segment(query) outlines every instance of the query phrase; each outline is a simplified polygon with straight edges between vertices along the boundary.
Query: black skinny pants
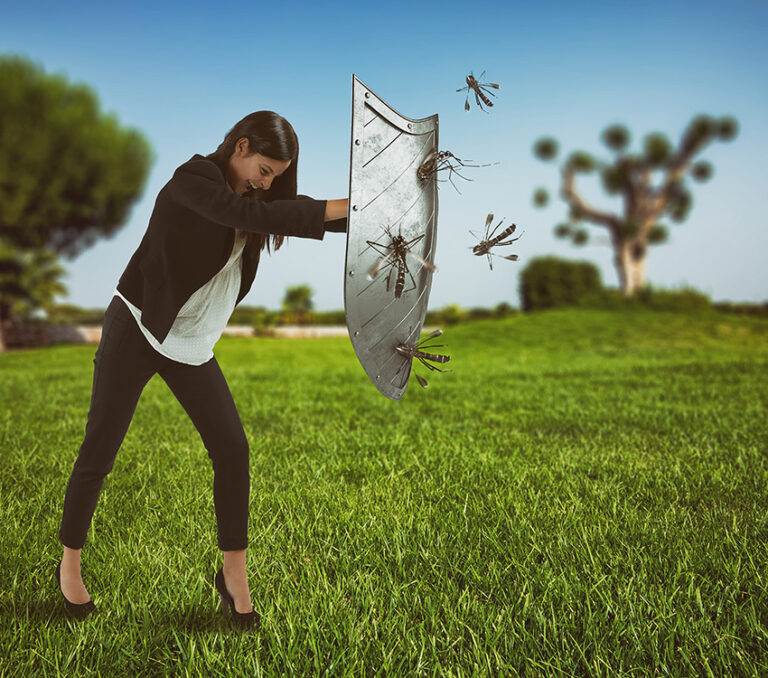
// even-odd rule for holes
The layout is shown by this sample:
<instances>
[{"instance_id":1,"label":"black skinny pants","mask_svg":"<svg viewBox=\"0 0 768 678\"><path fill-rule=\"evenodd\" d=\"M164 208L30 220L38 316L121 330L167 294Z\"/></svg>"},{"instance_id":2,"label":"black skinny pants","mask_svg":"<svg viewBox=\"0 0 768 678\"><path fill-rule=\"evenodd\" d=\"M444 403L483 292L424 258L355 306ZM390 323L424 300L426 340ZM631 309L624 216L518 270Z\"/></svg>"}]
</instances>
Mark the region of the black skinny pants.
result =
<instances>
[{"instance_id":1,"label":"black skinny pants","mask_svg":"<svg viewBox=\"0 0 768 678\"><path fill-rule=\"evenodd\" d=\"M115 296L106 311L100 344L95 354L92 397L83 441L66 489L59 538L63 545L73 549L83 548L105 475L111 471L119 448L127 431L143 388L155 373L160 374L191 419L201 436L214 470L213 488L219 547L222 551L246 549L249 493L249 446L232 396L215 357L200 366L187 365L162 356L149 345L124 302Z\"/></svg>"}]
</instances>

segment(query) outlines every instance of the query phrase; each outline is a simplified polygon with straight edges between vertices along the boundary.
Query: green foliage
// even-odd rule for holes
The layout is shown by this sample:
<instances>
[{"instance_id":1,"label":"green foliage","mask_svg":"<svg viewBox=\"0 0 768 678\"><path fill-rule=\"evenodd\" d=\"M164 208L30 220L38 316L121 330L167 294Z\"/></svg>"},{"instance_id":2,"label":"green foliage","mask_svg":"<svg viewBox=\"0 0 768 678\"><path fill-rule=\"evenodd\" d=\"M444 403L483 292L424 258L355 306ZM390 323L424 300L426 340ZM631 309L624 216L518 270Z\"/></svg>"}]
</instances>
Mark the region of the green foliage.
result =
<instances>
[{"instance_id":1,"label":"green foliage","mask_svg":"<svg viewBox=\"0 0 768 678\"><path fill-rule=\"evenodd\" d=\"M720 140L725 141L730 141L737 136L739 128L737 120L730 116L724 116L718 121L717 134Z\"/></svg>"},{"instance_id":2,"label":"green foliage","mask_svg":"<svg viewBox=\"0 0 768 678\"><path fill-rule=\"evenodd\" d=\"M692 165L690 172L691 176L697 181L702 182L709 180L713 174L714 170L712 164L706 161L700 161Z\"/></svg>"},{"instance_id":3,"label":"green foliage","mask_svg":"<svg viewBox=\"0 0 768 678\"><path fill-rule=\"evenodd\" d=\"M524 311L540 310L577 304L580 299L587 295L599 292L603 288L598 268L590 262L572 261L550 256L533 258L521 271L520 280L520 290L521 306Z\"/></svg>"},{"instance_id":4,"label":"green foliage","mask_svg":"<svg viewBox=\"0 0 768 678\"><path fill-rule=\"evenodd\" d=\"M635 220L631 218L623 220L620 226L621 230L621 234L625 240L635 237L638 233L640 228L640 224Z\"/></svg>"},{"instance_id":5,"label":"green foliage","mask_svg":"<svg viewBox=\"0 0 768 678\"><path fill-rule=\"evenodd\" d=\"M567 164L573 167L577 172L588 173L594 170L596 165L594 158L586 152L582 151L575 151L568 157Z\"/></svg>"},{"instance_id":6,"label":"green foliage","mask_svg":"<svg viewBox=\"0 0 768 678\"><path fill-rule=\"evenodd\" d=\"M468 319L469 315L459 304L449 304L442 308L427 313L425 319L425 323L430 325L449 326L455 325Z\"/></svg>"},{"instance_id":7,"label":"green foliage","mask_svg":"<svg viewBox=\"0 0 768 678\"><path fill-rule=\"evenodd\" d=\"M723 116L719 120L709 115L698 115L692 119L683 136L683 143L691 147L698 149L702 147L715 138L725 141L731 141L738 133L738 122L732 116Z\"/></svg>"},{"instance_id":8,"label":"green foliage","mask_svg":"<svg viewBox=\"0 0 768 678\"><path fill-rule=\"evenodd\" d=\"M516 314L520 311L507 302L500 302L493 310L494 317L499 318L504 318Z\"/></svg>"},{"instance_id":9,"label":"green foliage","mask_svg":"<svg viewBox=\"0 0 768 678\"><path fill-rule=\"evenodd\" d=\"M628 297L619 290L610 288L606 288L595 294L587 295L580 300L578 305L583 307L618 310L627 309L642 309L686 313L706 311L712 308L711 301L707 295L691 287L685 287L678 289L665 289L646 285L638 290L632 297Z\"/></svg>"},{"instance_id":10,"label":"green foliage","mask_svg":"<svg viewBox=\"0 0 768 678\"><path fill-rule=\"evenodd\" d=\"M317 311L314 313L315 319L315 324L327 326L346 326L346 318L345 311L343 310L321 311Z\"/></svg>"},{"instance_id":11,"label":"green foliage","mask_svg":"<svg viewBox=\"0 0 768 678\"><path fill-rule=\"evenodd\" d=\"M280 315L280 311L271 311L262 306L237 306L229 320L230 325L244 325L253 327L255 330L260 331L270 327L278 323Z\"/></svg>"},{"instance_id":12,"label":"green foliage","mask_svg":"<svg viewBox=\"0 0 768 678\"><path fill-rule=\"evenodd\" d=\"M692 196L690 190L681 183L677 182L672 188L668 202L665 210L675 222L681 222L686 219L692 206Z\"/></svg>"},{"instance_id":13,"label":"green foliage","mask_svg":"<svg viewBox=\"0 0 768 678\"><path fill-rule=\"evenodd\" d=\"M549 202L549 194L547 190L543 187L539 187L534 191L533 198L533 202L536 207L541 208L545 207Z\"/></svg>"},{"instance_id":14,"label":"green foliage","mask_svg":"<svg viewBox=\"0 0 768 678\"><path fill-rule=\"evenodd\" d=\"M59 279L66 273L58 262L56 255L46 249L32 250L25 250L11 246L0 237L0 321L7 320L12 317L29 318L34 311L50 307L53 297L67 293L66 289Z\"/></svg>"},{"instance_id":15,"label":"green foliage","mask_svg":"<svg viewBox=\"0 0 768 678\"><path fill-rule=\"evenodd\" d=\"M553 137L543 137L536 141L533 147L533 154L541 160L546 161L554 159L558 152L558 143Z\"/></svg>"},{"instance_id":16,"label":"green foliage","mask_svg":"<svg viewBox=\"0 0 768 678\"><path fill-rule=\"evenodd\" d=\"M619 124L615 124L606 128L602 133L601 137L606 146L612 150L619 152L625 150L629 144L630 138L629 130L624 126Z\"/></svg>"},{"instance_id":17,"label":"green foliage","mask_svg":"<svg viewBox=\"0 0 768 678\"><path fill-rule=\"evenodd\" d=\"M283 309L299 313L311 311L313 307L312 297L313 291L311 287L305 284L287 287L282 303Z\"/></svg>"},{"instance_id":18,"label":"green foliage","mask_svg":"<svg viewBox=\"0 0 768 678\"><path fill-rule=\"evenodd\" d=\"M660 244L667 241L669 234L668 228L661 224L656 223L652 226L648 234L648 240L649 244Z\"/></svg>"},{"instance_id":19,"label":"green foliage","mask_svg":"<svg viewBox=\"0 0 768 678\"><path fill-rule=\"evenodd\" d=\"M111 236L126 222L129 210L143 190L151 159L150 145L137 130L121 128L115 116L101 113L96 95L86 85L69 83L63 76L46 74L43 69L22 57L0 55L0 320L15 316L26 318L35 310L50 307L54 297L67 291L59 279L65 274L57 259L60 255L74 257L102 237Z\"/></svg>"},{"instance_id":20,"label":"green foliage","mask_svg":"<svg viewBox=\"0 0 768 678\"><path fill-rule=\"evenodd\" d=\"M620 192L629 185L627 175L620 167L609 165L602 169L600 174L602 183L605 191L610 195L614 195Z\"/></svg>"},{"instance_id":21,"label":"green foliage","mask_svg":"<svg viewBox=\"0 0 768 678\"><path fill-rule=\"evenodd\" d=\"M86 85L69 83L63 76L46 74L43 69L22 57L0 57L0 224L0 237L18 247L28 249L44 248L73 257L101 237L113 235L127 220L129 209L141 195L151 161L149 142L136 129L122 129L113 114L102 114L95 94Z\"/></svg>"},{"instance_id":22,"label":"green foliage","mask_svg":"<svg viewBox=\"0 0 768 678\"><path fill-rule=\"evenodd\" d=\"M669 161L672 151L672 147L670 142L666 136L660 133L653 133L646 136L644 143L644 160L652 167L660 167Z\"/></svg>"},{"instance_id":23,"label":"green foliage","mask_svg":"<svg viewBox=\"0 0 768 678\"><path fill-rule=\"evenodd\" d=\"M721 302L713 303L712 307L719 312L744 315L758 316L768 318L768 301L762 303L740 302Z\"/></svg>"},{"instance_id":24,"label":"green foliage","mask_svg":"<svg viewBox=\"0 0 768 678\"><path fill-rule=\"evenodd\" d=\"M49 307L46 312L46 321L51 324L60 325L102 325L105 313L105 309L96 308L94 309L84 309L72 304L54 304Z\"/></svg>"},{"instance_id":25,"label":"green foliage","mask_svg":"<svg viewBox=\"0 0 768 678\"><path fill-rule=\"evenodd\" d=\"M691 120L684 134L684 138L686 143L696 147L700 147L710 140L718 128L717 123L713 117L708 115L698 115Z\"/></svg>"},{"instance_id":26,"label":"green foliage","mask_svg":"<svg viewBox=\"0 0 768 678\"><path fill-rule=\"evenodd\" d=\"M556 225L554 232L556 237L561 238L566 238L572 235L573 228L573 224L568 222L564 222Z\"/></svg>"},{"instance_id":27,"label":"green foliage","mask_svg":"<svg viewBox=\"0 0 768 678\"><path fill-rule=\"evenodd\" d=\"M589 234L587 230L583 227L576 230L572 233L572 240L573 244L578 246L582 246L587 244L589 240Z\"/></svg>"}]
</instances>

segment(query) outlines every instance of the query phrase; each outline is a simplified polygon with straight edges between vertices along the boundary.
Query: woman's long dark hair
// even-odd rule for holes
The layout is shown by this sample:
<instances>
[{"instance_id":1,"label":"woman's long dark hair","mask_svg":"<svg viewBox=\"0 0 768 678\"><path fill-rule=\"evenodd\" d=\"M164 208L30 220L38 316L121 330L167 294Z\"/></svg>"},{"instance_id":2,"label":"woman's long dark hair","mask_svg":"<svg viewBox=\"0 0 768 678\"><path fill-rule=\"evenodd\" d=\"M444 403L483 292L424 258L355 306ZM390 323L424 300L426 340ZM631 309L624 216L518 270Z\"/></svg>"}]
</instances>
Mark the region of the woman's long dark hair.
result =
<instances>
[{"instance_id":1,"label":"woman's long dark hair","mask_svg":"<svg viewBox=\"0 0 768 678\"><path fill-rule=\"evenodd\" d=\"M272 111L258 111L248 115L234 125L217 149L206 157L215 162L226 178L229 159L234 152L236 142L243 137L248 139L250 154L258 153L272 159L284 161L290 160L292 164L279 176L275 177L268 191L252 190L245 194L246 198L268 201L279 199L295 199L297 195L297 169L299 149L298 139L293 128L287 120ZM246 245L254 257L258 257L263 249L270 251L270 236L258 233L249 233ZM271 235L271 245L274 250L278 250L285 240L283 236Z\"/></svg>"}]
</instances>

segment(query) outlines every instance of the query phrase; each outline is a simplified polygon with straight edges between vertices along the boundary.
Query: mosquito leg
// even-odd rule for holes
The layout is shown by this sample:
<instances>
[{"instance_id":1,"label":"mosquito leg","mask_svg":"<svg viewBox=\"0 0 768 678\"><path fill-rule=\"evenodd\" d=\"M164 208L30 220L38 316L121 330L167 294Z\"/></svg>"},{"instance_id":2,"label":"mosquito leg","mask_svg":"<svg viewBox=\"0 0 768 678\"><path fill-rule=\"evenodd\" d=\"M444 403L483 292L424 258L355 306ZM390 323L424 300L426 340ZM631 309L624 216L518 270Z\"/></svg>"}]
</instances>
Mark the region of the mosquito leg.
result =
<instances>
[{"instance_id":1,"label":"mosquito leg","mask_svg":"<svg viewBox=\"0 0 768 678\"><path fill-rule=\"evenodd\" d=\"M417 285L413 276L407 264L405 264L405 272L407 273L410 278L413 285L413 287L408 289L404 291L407 292L417 289Z\"/></svg>"},{"instance_id":2,"label":"mosquito leg","mask_svg":"<svg viewBox=\"0 0 768 678\"><path fill-rule=\"evenodd\" d=\"M486 239L489 240L493 240L494 237L497 231L503 222L503 218L496 226Z\"/></svg>"}]
</instances>

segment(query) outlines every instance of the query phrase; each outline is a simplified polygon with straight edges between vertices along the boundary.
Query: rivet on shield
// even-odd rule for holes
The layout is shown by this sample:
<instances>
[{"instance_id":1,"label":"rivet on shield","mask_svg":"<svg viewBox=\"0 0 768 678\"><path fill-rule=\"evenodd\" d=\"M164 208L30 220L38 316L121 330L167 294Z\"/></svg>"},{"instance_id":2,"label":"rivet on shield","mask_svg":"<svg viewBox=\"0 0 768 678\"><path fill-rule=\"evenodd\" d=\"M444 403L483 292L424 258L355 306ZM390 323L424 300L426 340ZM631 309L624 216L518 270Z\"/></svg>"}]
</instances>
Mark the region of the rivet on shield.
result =
<instances>
[{"instance_id":1,"label":"rivet on shield","mask_svg":"<svg viewBox=\"0 0 768 678\"><path fill-rule=\"evenodd\" d=\"M358 336L359 335L359 331L355 331L354 334L354 336Z\"/></svg>"},{"instance_id":2,"label":"rivet on shield","mask_svg":"<svg viewBox=\"0 0 768 678\"><path fill-rule=\"evenodd\" d=\"M369 92L365 92L365 98L370 98L370 94Z\"/></svg>"},{"instance_id":3,"label":"rivet on shield","mask_svg":"<svg viewBox=\"0 0 768 678\"><path fill-rule=\"evenodd\" d=\"M353 210L356 211L358 210L358 206L357 205L353 205Z\"/></svg>"},{"instance_id":4,"label":"rivet on shield","mask_svg":"<svg viewBox=\"0 0 768 678\"><path fill-rule=\"evenodd\" d=\"M410 123L407 124L408 129L412 129L412 124Z\"/></svg>"},{"instance_id":5,"label":"rivet on shield","mask_svg":"<svg viewBox=\"0 0 768 678\"><path fill-rule=\"evenodd\" d=\"M350 270L349 273L350 276L354 276L354 270Z\"/></svg>"},{"instance_id":6,"label":"rivet on shield","mask_svg":"<svg viewBox=\"0 0 768 678\"><path fill-rule=\"evenodd\" d=\"M361 142L359 141L361 140L357 139L355 141L355 145L358 145L359 146Z\"/></svg>"}]
</instances>

